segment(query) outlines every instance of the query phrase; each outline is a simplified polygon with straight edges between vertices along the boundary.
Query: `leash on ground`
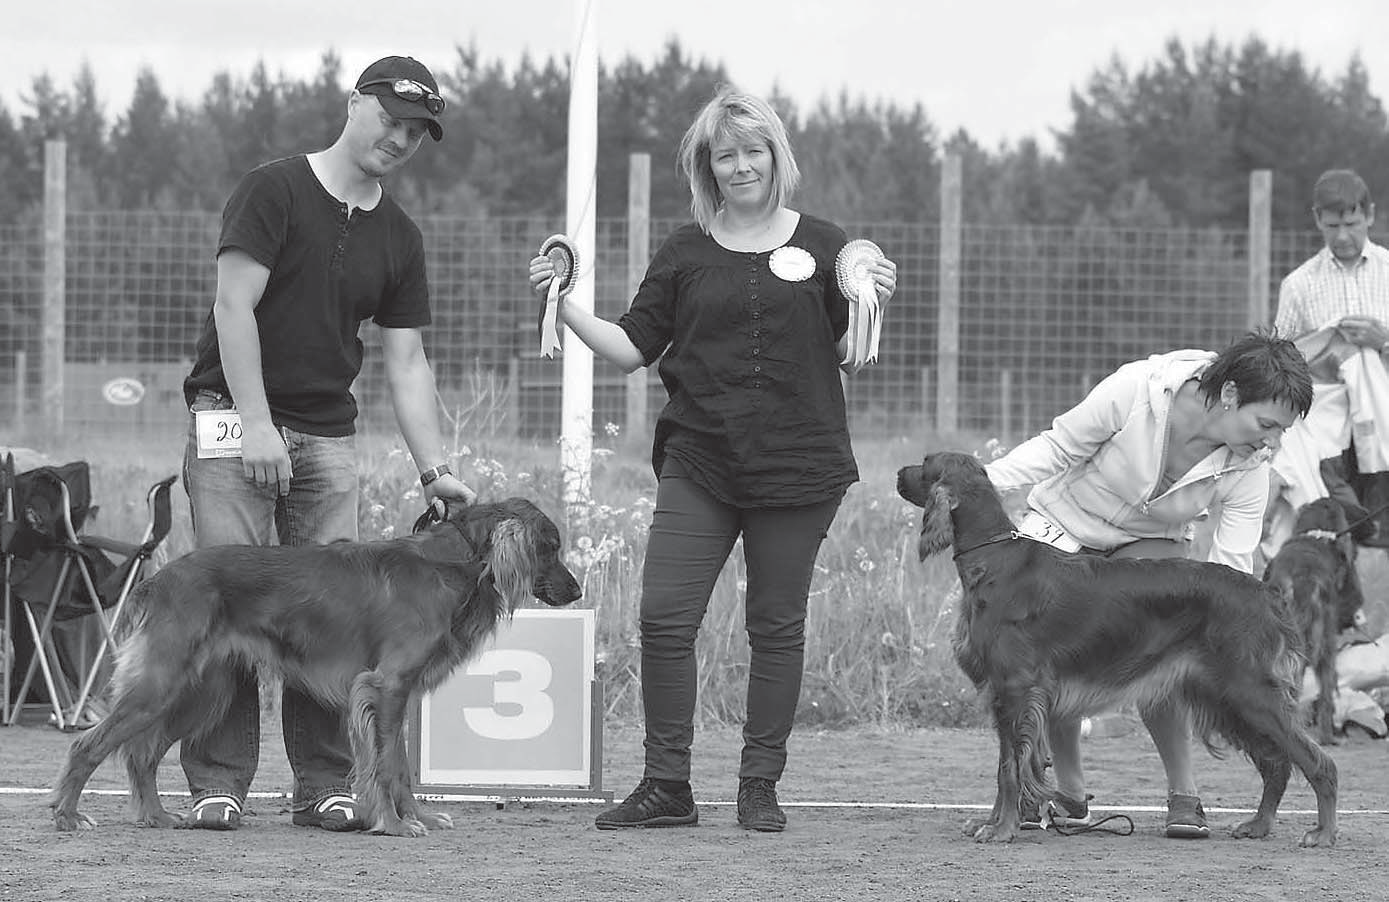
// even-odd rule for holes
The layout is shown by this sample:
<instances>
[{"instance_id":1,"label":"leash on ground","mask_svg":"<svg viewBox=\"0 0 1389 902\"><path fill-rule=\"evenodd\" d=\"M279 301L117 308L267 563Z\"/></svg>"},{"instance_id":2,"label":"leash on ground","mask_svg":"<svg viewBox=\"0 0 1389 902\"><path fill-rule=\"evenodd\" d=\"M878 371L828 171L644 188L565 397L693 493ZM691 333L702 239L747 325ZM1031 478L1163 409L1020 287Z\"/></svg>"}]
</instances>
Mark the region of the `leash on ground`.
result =
<instances>
[{"instance_id":1,"label":"leash on ground","mask_svg":"<svg viewBox=\"0 0 1389 902\"><path fill-rule=\"evenodd\" d=\"M1061 836L1073 836L1091 832L1107 832L1122 836L1131 835L1134 831L1134 823L1128 815L1122 814L1113 814L1104 817L1092 823L1077 825L1065 825L1054 822L1049 823L1046 828L1054 831ZM1110 821L1117 822L1111 826L1106 826Z\"/></svg>"}]
</instances>

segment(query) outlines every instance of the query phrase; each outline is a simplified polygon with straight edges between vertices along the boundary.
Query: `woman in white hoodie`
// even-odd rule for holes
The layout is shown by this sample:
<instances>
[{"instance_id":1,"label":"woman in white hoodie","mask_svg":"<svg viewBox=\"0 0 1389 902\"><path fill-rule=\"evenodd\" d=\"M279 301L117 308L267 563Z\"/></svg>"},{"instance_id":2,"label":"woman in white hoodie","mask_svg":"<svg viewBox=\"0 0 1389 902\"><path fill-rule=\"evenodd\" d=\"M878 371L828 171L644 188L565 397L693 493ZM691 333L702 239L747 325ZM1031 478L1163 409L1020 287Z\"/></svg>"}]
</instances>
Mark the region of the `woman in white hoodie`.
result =
<instances>
[{"instance_id":1,"label":"woman in white hoodie","mask_svg":"<svg viewBox=\"0 0 1389 902\"><path fill-rule=\"evenodd\" d=\"M1068 551L1131 558L1187 557L1194 520L1206 514L1215 517L1208 560L1251 573L1269 490L1269 461L1285 430L1308 411L1312 398L1311 376L1305 360L1292 342L1259 331L1241 336L1222 352L1179 350L1126 364L1101 382L1083 401L1054 420L1050 428L986 467L991 480L1002 491L1033 485L1020 532ZM1210 835L1191 769L1189 716L1175 704L1143 716L1166 769L1169 789L1166 836L1201 839ZM1077 825L1091 822L1079 750L1080 722L1054 721L1048 730L1058 791L1047 815L1055 823Z\"/></svg>"}]
</instances>

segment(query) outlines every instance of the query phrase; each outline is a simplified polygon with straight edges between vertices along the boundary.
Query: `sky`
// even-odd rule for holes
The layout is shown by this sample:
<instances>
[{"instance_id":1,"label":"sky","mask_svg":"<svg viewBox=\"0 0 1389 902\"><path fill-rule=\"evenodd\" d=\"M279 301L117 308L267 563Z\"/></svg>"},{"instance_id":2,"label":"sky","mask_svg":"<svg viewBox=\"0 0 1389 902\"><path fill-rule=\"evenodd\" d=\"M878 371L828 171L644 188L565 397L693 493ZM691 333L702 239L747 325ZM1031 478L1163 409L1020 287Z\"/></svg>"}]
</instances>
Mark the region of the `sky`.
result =
<instances>
[{"instance_id":1,"label":"sky","mask_svg":"<svg viewBox=\"0 0 1389 902\"><path fill-rule=\"evenodd\" d=\"M1275 50L1300 52L1309 68L1334 81L1357 51L1370 74L1372 92L1389 105L1389 1L1349 0L1322 7L1304 0L995 0L977 3L905 0L448 0L434 3L395 3L361 0L66 0L60 15L39 3L9 3L0 26L0 100L13 116L28 111L21 100L35 77L45 72L66 89L84 61L91 66L110 123L125 112L139 69L152 69L165 93L180 100L198 101L218 71L244 78L259 61L273 74L308 78L328 48L338 51L348 81L378 56L411 54L436 69L452 69L459 47L475 46L484 61L499 61L512 69L521 58L564 60L573 50L580 10L585 7L603 65L612 66L629 56L650 65L673 36L693 59L723 63L734 85L759 94L778 88L804 111L826 98L881 100L907 107L919 103L942 137L962 128L990 150L1031 136L1049 147L1052 133L1070 126L1069 97L1116 56L1133 72L1159 58L1166 42L1174 37L1188 46L1210 39L1237 47L1255 35Z\"/></svg>"}]
</instances>

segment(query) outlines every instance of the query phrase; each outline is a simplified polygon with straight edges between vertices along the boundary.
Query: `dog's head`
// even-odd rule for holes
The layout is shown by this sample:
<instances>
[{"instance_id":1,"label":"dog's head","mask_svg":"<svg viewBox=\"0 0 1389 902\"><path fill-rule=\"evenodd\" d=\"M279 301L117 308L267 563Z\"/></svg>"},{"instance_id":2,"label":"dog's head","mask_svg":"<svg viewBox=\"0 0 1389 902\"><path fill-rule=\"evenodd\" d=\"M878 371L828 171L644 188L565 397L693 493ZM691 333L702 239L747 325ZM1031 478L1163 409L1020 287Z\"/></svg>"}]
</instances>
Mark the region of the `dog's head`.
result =
<instances>
[{"instance_id":1,"label":"dog's head","mask_svg":"<svg viewBox=\"0 0 1389 902\"><path fill-rule=\"evenodd\" d=\"M922 465L902 467L898 472L897 491L902 498L924 509L918 548L920 560L948 549L953 545L955 538L951 514L960 504L961 492L964 487L977 484L990 485L981 463L971 455L957 452L939 452L925 456Z\"/></svg>"},{"instance_id":2,"label":"dog's head","mask_svg":"<svg viewBox=\"0 0 1389 902\"><path fill-rule=\"evenodd\" d=\"M1356 546L1351 532L1345 507L1338 501L1329 497L1312 500L1298 509L1293 530L1293 535L1309 535L1333 540L1336 548L1347 563L1353 566L1356 560Z\"/></svg>"},{"instance_id":3,"label":"dog's head","mask_svg":"<svg viewBox=\"0 0 1389 902\"><path fill-rule=\"evenodd\" d=\"M562 544L559 529L553 521L531 502L514 496L503 501L448 508L447 521L460 530L485 561L484 577L490 576L498 592L513 610L531 595L551 606L567 605L581 598L582 591L576 578L565 565L560 554Z\"/></svg>"},{"instance_id":4,"label":"dog's head","mask_svg":"<svg viewBox=\"0 0 1389 902\"><path fill-rule=\"evenodd\" d=\"M1307 503L1298 509L1294 525L1294 535L1331 540L1338 559L1335 576L1338 603L1337 624L1342 630L1361 625L1364 619L1363 601L1356 572L1357 551L1345 506L1334 498L1320 498Z\"/></svg>"}]
</instances>

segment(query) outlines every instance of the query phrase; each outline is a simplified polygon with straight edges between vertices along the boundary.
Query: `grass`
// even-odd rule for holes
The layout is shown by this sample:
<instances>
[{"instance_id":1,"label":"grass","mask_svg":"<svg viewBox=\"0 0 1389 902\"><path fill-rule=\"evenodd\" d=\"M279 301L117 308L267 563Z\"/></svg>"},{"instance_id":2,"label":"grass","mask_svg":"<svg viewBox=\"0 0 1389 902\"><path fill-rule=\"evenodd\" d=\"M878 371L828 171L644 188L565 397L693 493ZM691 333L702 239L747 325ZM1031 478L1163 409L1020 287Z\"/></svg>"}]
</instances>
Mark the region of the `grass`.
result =
<instances>
[{"instance_id":1,"label":"grass","mask_svg":"<svg viewBox=\"0 0 1389 902\"><path fill-rule=\"evenodd\" d=\"M959 589L953 566L946 555L919 562L916 549L918 511L895 495L895 469L920 458L920 448L900 439L855 443L862 480L850 489L821 551L811 590L803 687L797 722L825 726L865 725L971 727L986 723L972 687L955 666L950 647ZM594 438L590 501L565 505L559 447L497 439L465 445L466 424L455 420L450 454L456 471L485 498L525 495L562 523L569 563L585 590L581 604L596 610L598 665L608 717L638 722L641 716L638 614L642 563L655 486L644 443L638 450L611 433ZM740 723L744 714L748 652L741 605L745 574L740 550L736 548L718 581L697 644L700 678L698 716L701 723ZM86 448L70 444L53 462L85 458L92 465L93 495L101 510L89 531L125 540L140 536L145 524L144 494L150 484L180 469L180 443L110 443ZM382 538L405 534L424 506L414 469L398 439L364 436L360 444L361 537ZM1359 564L1366 591L1370 635L1380 635L1389 620L1389 558L1366 548ZM165 557L176 557L193 547L185 494L176 488L174 528L164 546ZM939 446L994 451L993 445L946 437Z\"/></svg>"}]
</instances>

